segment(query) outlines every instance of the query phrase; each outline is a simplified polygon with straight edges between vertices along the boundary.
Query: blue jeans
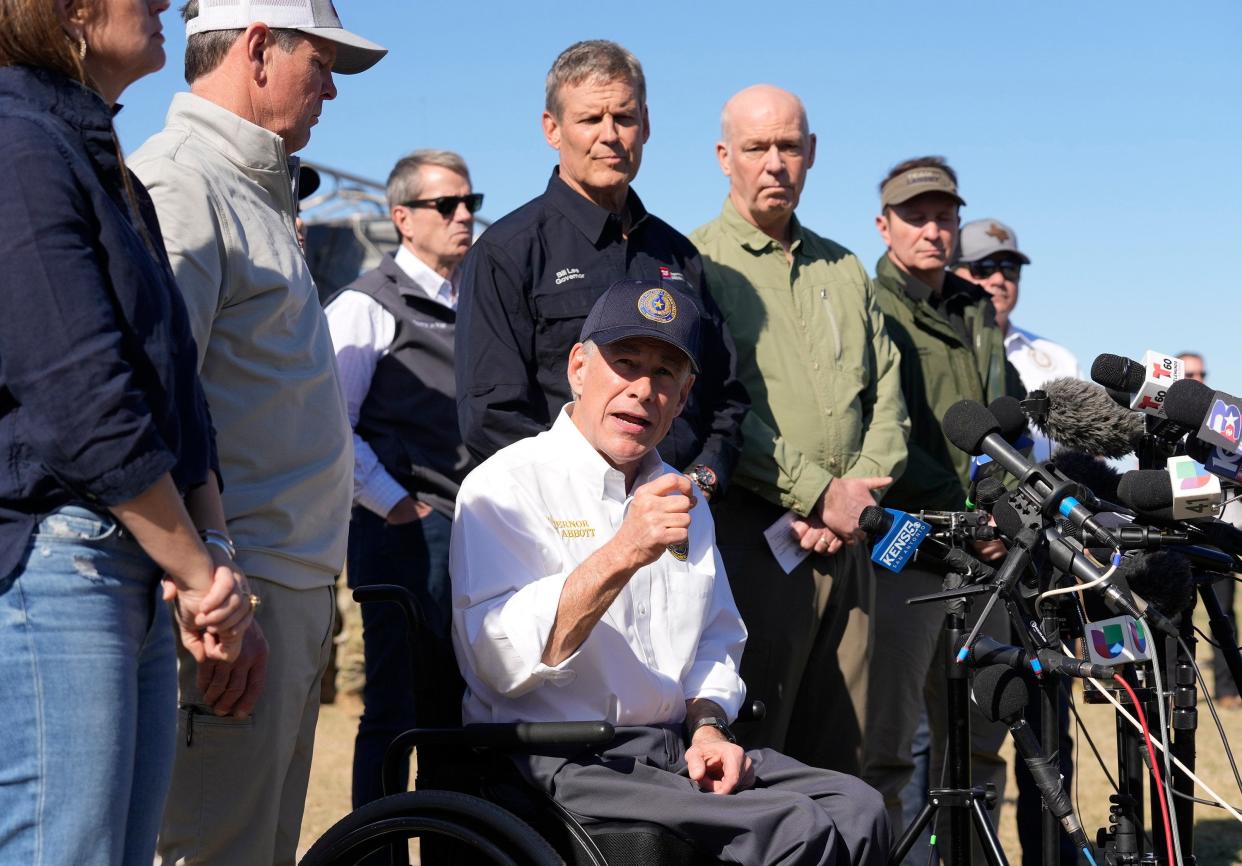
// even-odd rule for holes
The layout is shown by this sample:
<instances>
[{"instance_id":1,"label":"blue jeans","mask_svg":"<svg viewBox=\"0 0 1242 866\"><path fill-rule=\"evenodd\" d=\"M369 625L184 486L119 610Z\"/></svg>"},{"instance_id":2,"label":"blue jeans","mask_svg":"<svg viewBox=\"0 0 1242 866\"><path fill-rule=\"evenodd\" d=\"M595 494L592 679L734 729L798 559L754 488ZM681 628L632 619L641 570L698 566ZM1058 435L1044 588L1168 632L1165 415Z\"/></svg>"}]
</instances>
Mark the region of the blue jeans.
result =
<instances>
[{"instance_id":1,"label":"blue jeans","mask_svg":"<svg viewBox=\"0 0 1242 866\"><path fill-rule=\"evenodd\" d=\"M0 583L0 864L103 866L151 864L171 770L175 737L176 675L171 619L159 597L160 570L114 519L77 506L67 506L42 518L20 565Z\"/></svg>"},{"instance_id":2,"label":"blue jeans","mask_svg":"<svg viewBox=\"0 0 1242 866\"><path fill-rule=\"evenodd\" d=\"M371 511L357 506L352 514L348 546L348 584L352 588L376 584L394 584L411 589L418 601L427 627L420 635L411 635L397 606L380 602L362 606L365 665L364 706L355 743L352 794L354 808L382 797L382 762L387 747L398 734L412 727L460 726L461 681L450 642L451 596L448 561L451 520L437 511L408 524L391 525ZM420 754L420 773L430 763Z\"/></svg>"}]
</instances>

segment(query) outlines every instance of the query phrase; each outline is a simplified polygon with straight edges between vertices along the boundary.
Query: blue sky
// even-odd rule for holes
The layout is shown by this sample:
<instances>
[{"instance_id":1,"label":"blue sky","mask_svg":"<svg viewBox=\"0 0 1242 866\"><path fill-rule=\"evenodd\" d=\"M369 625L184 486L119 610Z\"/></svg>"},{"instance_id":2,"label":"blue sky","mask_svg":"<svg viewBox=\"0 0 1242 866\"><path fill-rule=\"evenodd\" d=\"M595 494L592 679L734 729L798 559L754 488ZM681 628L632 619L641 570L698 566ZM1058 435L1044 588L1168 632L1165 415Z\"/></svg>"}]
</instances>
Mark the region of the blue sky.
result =
<instances>
[{"instance_id":1,"label":"blue sky","mask_svg":"<svg viewBox=\"0 0 1242 866\"><path fill-rule=\"evenodd\" d=\"M367 74L338 77L339 97L327 106L303 157L382 181L399 155L422 146L459 150L470 164L476 189L486 193L485 215L497 218L542 191L556 158L539 131L544 75L558 52L579 38L614 38L635 52L647 71L652 133L635 186L650 209L687 233L716 214L727 190L713 155L720 106L737 89L764 80L801 95L820 146L798 214L807 226L852 248L870 268L884 250L872 223L878 207L877 183L891 165L912 155L944 154L960 174L964 220L993 217L1013 225L1033 263L1024 275L1016 323L1070 346L1086 369L1100 351L1140 357L1144 349L1204 351L1213 386L1242 394L1242 365L1231 303L1241 295L1231 257L1242 250L1242 4L1225 0L1198 2L910 2L698 3L642 0L598 6L577 1L416 3L406 0L335 0L346 26L390 48L390 55ZM171 94L180 89L184 39L174 10L165 14L169 65L127 91L118 127L127 151L159 128Z\"/></svg>"}]
</instances>

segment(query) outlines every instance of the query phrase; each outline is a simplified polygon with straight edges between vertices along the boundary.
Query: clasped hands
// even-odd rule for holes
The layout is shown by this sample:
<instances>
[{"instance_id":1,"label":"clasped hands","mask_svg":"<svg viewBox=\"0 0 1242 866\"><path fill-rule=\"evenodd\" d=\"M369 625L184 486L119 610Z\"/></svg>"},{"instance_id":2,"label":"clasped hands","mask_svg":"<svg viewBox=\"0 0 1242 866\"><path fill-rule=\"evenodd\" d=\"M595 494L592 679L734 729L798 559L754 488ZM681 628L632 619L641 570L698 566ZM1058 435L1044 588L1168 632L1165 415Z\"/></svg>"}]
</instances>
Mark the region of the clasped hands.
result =
<instances>
[{"instance_id":1,"label":"clasped hands","mask_svg":"<svg viewBox=\"0 0 1242 866\"><path fill-rule=\"evenodd\" d=\"M853 545L865 539L858 527L859 516L864 508L876 504L872 491L891 485L894 479L886 477L834 478L806 517L795 516L790 530L803 549L823 554L835 554L845 545Z\"/></svg>"},{"instance_id":2,"label":"clasped hands","mask_svg":"<svg viewBox=\"0 0 1242 866\"><path fill-rule=\"evenodd\" d=\"M259 624L255 620L250 588L245 575L235 562L214 545L208 545L212 563L211 581L205 590L178 588L170 578L163 581L163 599L173 603L182 644L197 665L197 683L203 702L218 716L232 715L243 719L252 712L265 683L268 652L268 645Z\"/></svg>"}]
</instances>

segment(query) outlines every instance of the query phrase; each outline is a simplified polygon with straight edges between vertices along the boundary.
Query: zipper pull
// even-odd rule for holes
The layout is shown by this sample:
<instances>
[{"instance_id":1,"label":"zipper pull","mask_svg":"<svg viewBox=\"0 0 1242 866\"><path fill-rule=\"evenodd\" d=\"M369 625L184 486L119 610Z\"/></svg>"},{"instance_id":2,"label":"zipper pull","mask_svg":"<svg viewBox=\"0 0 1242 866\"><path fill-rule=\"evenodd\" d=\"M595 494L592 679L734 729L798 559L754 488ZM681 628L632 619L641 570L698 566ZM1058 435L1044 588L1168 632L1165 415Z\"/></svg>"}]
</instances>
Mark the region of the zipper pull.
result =
<instances>
[{"instance_id":1,"label":"zipper pull","mask_svg":"<svg viewBox=\"0 0 1242 866\"><path fill-rule=\"evenodd\" d=\"M187 748L192 744L195 707L191 704L187 704L185 707L187 717L186 722L186 733L185 744Z\"/></svg>"}]
</instances>

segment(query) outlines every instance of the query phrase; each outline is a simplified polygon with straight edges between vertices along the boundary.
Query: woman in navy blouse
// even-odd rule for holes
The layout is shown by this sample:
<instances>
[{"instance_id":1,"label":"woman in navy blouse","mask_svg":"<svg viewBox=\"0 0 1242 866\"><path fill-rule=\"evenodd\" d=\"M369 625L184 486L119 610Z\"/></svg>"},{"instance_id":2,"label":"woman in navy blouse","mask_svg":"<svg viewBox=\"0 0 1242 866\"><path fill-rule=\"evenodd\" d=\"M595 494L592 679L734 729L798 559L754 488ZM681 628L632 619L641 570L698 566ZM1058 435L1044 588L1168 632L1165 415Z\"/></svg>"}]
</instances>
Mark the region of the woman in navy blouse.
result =
<instances>
[{"instance_id":1,"label":"woman in navy blouse","mask_svg":"<svg viewBox=\"0 0 1242 866\"><path fill-rule=\"evenodd\" d=\"M200 661L234 659L256 602L232 559L219 494L213 432L197 373L197 353L150 201L125 167L111 120L125 86L164 65L160 17L169 0L0 0L0 720L0 863L150 864L171 770L176 719L174 620L186 649ZM161 599L174 601L170 618Z\"/></svg>"}]
</instances>

